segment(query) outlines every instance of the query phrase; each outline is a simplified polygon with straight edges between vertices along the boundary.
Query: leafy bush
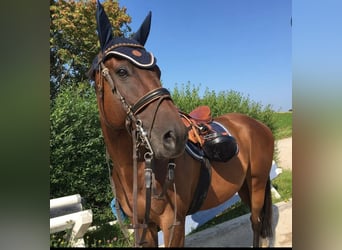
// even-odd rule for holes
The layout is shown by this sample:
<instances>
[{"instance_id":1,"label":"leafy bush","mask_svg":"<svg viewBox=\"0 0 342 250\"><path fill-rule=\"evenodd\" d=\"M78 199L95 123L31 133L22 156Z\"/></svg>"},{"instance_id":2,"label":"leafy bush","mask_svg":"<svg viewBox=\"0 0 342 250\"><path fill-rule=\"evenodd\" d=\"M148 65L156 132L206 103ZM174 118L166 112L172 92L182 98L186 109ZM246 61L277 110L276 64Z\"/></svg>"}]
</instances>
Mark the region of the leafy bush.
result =
<instances>
[{"instance_id":1,"label":"leafy bush","mask_svg":"<svg viewBox=\"0 0 342 250\"><path fill-rule=\"evenodd\" d=\"M105 159L105 148L100 126L99 117L94 89L87 83L81 83L75 86L70 86L64 87L56 98L51 108L50 124L50 199L79 193L85 200L85 208L91 208L94 214L94 223L103 222L114 219L109 206L112 196L108 176L108 170Z\"/></svg>"},{"instance_id":2,"label":"leafy bush","mask_svg":"<svg viewBox=\"0 0 342 250\"><path fill-rule=\"evenodd\" d=\"M236 112L248 115L264 123L271 129L273 134L276 129L276 125L275 112L272 110L270 105L263 106L259 103L251 100L247 95L247 97L240 93L232 90L228 91L221 91L217 93L206 88L202 98L200 95L200 85L196 86L188 82L187 84L180 87L176 85L173 91L171 91L172 98L180 110L188 113L200 105L207 105L211 108L212 116L218 116L227 113Z\"/></svg>"}]
</instances>

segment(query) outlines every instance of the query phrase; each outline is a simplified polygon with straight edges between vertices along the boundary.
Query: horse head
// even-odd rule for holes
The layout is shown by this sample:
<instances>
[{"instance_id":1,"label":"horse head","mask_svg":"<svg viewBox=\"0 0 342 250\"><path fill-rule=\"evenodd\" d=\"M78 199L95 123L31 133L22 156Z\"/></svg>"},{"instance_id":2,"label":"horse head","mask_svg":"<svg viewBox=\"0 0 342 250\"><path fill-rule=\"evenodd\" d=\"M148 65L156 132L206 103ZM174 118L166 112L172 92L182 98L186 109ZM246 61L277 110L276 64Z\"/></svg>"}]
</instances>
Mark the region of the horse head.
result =
<instances>
[{"instance_id":1,"label":"horse head","mask_svg":"<svg viewBox=\"0 0 342 250\"><path fill-rule=\"evenodd\" d=\"M132 38L118 37L114 37L112 31L112 26L101 4L98 1L96 14L97 26L97 30L100 43L101 51L94 60L90 72L90 76L95 82L95 86L102 124L102 128L111 129L117 131L123 131L125 128L130 133L138 127L146 137L151 147L156 158L174 158L180 155L184 150L187 137L187 130L182 122L178 111L171 98L169 91L162 87L160 80L161 73L156 63L156 59L153 54L147 51L144 47L149 34L151 21L151 11L147 16L138 30Z\"/></svg>"}]
</instances>

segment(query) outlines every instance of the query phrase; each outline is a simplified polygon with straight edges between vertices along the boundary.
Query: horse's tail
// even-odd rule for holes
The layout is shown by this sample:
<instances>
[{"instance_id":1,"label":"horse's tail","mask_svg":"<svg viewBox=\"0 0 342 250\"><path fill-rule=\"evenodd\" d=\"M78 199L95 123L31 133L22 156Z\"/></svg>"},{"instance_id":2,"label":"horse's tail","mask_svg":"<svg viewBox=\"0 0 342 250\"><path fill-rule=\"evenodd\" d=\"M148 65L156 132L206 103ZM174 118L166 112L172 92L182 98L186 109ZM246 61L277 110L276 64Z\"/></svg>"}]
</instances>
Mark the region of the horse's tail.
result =
<instances>
[{"instance_id":1,"label":"horse's tail","mask_svg":"<svg viewBox=\"0 0 342 250\"><path fill-rule=\"evenodd\" d=\"M263 207L261 217L261 236L262 238L271 237L269 238L273 237L272 217L272 202L271 185L271 181L269 177L268 179L265 190L264 206Z\"/></svg>"}]
</instances>

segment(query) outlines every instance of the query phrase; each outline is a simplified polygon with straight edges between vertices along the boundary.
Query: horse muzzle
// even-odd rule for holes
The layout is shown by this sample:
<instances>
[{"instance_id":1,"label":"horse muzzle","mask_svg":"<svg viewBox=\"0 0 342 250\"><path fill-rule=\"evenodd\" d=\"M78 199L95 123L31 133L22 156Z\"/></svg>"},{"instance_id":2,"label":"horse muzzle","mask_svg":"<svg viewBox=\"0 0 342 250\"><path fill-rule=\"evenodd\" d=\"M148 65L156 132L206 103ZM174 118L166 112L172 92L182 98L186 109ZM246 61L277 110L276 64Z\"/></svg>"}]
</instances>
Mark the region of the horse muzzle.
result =
<instances>
[{"instance_id":1,"label":"horse muzzle","mask_svg":"<svg viewBox=\"0 0 342 250\"><path fill-rule=\"evenodd\" d=\"M188 135L185 126L180 122L176 121L167 124L167 126L155 127L152 129L149 138L150 143L154 153L155 158L160 159L167 159L176 158L184 152L186 143L188 138Z\"/></svg>"}]
</instances>

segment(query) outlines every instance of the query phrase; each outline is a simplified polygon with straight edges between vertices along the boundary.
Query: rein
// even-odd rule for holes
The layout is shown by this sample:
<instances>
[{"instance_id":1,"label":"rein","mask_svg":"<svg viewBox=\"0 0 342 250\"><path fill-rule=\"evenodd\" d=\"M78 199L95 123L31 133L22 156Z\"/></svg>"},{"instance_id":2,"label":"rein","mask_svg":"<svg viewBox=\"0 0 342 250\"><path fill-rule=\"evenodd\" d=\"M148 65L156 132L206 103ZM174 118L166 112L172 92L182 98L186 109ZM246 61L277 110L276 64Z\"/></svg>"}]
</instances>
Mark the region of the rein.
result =
<instances>
[{"instance_id":1,"label":"rein","mask_svg":"<svg viewBox=\"0 0 342 250\"><path fill-rule=\"evenodd\" d=\"M154 175L154 153L148 136L150 135L158 108L162 101L166 99L172 99L168 90L162 87L152 90L143 96L132 106L128 104L115 85L113 80L103 62L101 62L99 66L99 70L110 86L113 94L116 94L126 112L126 129L132 135L133 153L133 224L135 243L136 248L144 243L148 226L151 206L152 187L155 180ZM144 173L145 179L146 199L144 220L143 224L139 224L138 219L138 214L137 210L138 206L137 202L138 198L138 151L140 146L144 146L147 150L144 155L145 165ZM148 105L157 100L159 100L155 111L149 134L144 130L142 121L135 116ZM175 164L173 160L169 160L168 169L165 183L164 183L162 192L156 197L160 198L164 196L168 187L174 180L174 172ZM100 108L104 121L106 125L112 127L107 120L105 116L102 102ZM111 179L113 194L116 195L115 190L114 183ZM101 86L97 86L102 92L103 90L102 79L100 79ZM177 224L176 221L176 210L175 212L175 218L172 227ZM120 216L118 216L119 224L123 226ZM143 229L140 239L138 229ZM128 232L124 231L124 235L126 236ZM101 98L104 98L101 91ZM171 244L172 236L170 242Z\"/></svg>"}]
</instances>

